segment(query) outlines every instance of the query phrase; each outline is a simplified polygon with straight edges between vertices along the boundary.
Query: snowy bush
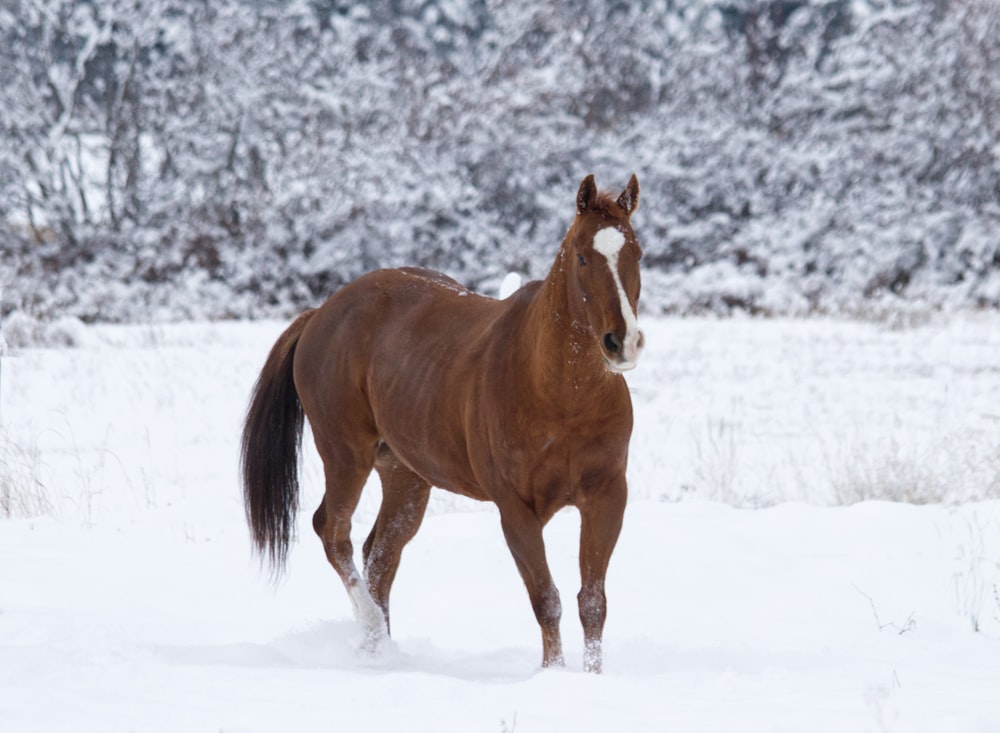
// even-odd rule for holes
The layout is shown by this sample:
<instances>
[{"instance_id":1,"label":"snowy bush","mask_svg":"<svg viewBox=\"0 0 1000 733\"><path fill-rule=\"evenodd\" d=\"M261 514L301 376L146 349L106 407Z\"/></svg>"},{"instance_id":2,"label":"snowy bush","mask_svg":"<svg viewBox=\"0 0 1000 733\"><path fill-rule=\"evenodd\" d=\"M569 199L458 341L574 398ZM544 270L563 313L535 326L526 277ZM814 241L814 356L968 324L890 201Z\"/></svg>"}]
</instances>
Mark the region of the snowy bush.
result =
<instances>
[{"instance_id":1,"label":"snowy bush","mask_svg":"<svg viewBox=\"0 0 1000 733\"><path fill-rule=\"evenodd\" d=\"M490 288L511 270L536 278L545 272L571 217L574 188L588 171L607 187L620 187L635 170L644 190L636 224L646 250L645 306L653 311L784 313L854 310L870 299L932 308L991 307L1000 303L1000 60L1000 9L990 0L711 0L614 4L585 0L546 6L526 2L286 0L270 3L230 0L195 5L174 0L33 3L11 0L0 12L0 283L4 287L3 309L104 320L287 315L373 267L415 264L445 270L474 288Z\"/></svg>"},{"instance_id":2,"label":"snowy bush","mask_svg":"<svg viewBox=\"0 0 1000 733\"><path fill-rule=\"evenodd\" d=\"M41 320L19 310L4 318L1 344L5 344L7 348L16 349L38 347L76 347L84 345L88 340L87 327L76 317L64 317L49 321ZM4 349L0 349L1 355Z\"/></svg>"}]
</instances>

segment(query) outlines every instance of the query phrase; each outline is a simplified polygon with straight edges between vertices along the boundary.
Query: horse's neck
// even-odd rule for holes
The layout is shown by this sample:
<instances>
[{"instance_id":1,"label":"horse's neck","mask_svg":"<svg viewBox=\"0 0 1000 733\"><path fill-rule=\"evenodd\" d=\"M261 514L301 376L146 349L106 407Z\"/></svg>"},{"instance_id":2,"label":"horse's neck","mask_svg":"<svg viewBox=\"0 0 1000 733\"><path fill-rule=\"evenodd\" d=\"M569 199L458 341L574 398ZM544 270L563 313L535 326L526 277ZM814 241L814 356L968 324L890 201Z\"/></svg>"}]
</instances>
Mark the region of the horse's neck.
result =
<instances>
[{"instance_id":1,"label":"horse's neck","mask_svg":"<svg viewBox=\"0 0 1000 733\"><path fill-rule=\"evenodd\" d=\"M533 379L539 391L561 391L610 386L611 377L582 309L576 309L570 297L567 280L566 249L563 245L541 288L537 292L528 310L529 332L534 336L534 343L526 345L531 355Z\"/></svg>"}]
</instances>

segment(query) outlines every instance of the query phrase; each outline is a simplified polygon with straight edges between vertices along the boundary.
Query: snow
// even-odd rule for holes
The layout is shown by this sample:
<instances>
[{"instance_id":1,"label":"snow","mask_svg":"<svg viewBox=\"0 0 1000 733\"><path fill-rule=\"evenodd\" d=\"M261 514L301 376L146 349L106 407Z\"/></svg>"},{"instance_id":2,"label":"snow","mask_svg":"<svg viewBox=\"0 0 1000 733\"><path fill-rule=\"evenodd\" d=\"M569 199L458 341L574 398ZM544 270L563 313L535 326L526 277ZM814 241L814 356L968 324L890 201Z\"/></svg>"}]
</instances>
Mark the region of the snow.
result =
<instances>
[{"instance_id":1,"label":"snow","mask_svg":"<svg viewBox=\"0 0 1000 733\"><path fill-rule=\"evenodd\" d=\"M522 281L520 274L514 272L510 272L505 276L500 285L498 291L498 298L502 300L507 298L515 292L521 287Z\"/></svg>"},{"instance_id":2,"label":"snow","mask_svg":"<svg viewBox=\"0 0 1000 733\"><path fill-rule=\"evenodd\" d=\"M535 731L995 731L1000 724L1000 598L999 414L1000 314L966 313L906 324L825 320L645 319L645 359L628 377L636 408L626 523L609 571L603 676L583 674L583 639L576 613L578 518L573 510L558 514L545 531L553 574L561 591L566 670L542 670L539 631L492 507L435 491L423 527L406 551L393 592L392 642L373 659L358 652L363 641L344 588L329 567L307 519L322 492L318 460L310 448L303 462L303 510L284 581L272 586L251 555L237 478L238 433L250 386L283 322L80 327L75 349L13 346L0 371L0 494L13 517L0 520L0 729L7 731ZM355 545L358 549L378 509L378 482L372 481L356 514ZM926 504L889 503L888 498L916 498Z\"/></svg>"}]
</instances>

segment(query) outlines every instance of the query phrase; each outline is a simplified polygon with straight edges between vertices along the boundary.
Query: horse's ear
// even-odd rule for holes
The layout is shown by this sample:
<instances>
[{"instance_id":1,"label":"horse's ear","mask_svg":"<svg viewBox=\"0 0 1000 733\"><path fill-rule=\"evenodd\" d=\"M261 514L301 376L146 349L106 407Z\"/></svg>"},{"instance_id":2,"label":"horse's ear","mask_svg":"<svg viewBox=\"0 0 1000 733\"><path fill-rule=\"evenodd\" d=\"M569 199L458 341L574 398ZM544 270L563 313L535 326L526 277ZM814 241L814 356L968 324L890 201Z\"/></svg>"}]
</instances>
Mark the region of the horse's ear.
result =
<instances>
[{"instance_id":1,"label":"horse's ear","mask_svg":"<svg viewBox=\"0 0 1000 733\"><path fill-rule=\"evenodd\" d=\"M577 196L577 205L578 213L582 213L592 207L597 198L598 192L593 173L589 174L581 183Z\"/></svg>"},{"instance_id":2,"label":"horse's ear","mask_svg":"<svg viewBox=\"0 0 1000 733\"><path fill-rule=\"evenodd\" d=\"M636 175L633 173L625 189L620 196L617 201L618 206L630 216L634 212L638 205L639 199L639 184Z\"/></svg>"}]
</instances>

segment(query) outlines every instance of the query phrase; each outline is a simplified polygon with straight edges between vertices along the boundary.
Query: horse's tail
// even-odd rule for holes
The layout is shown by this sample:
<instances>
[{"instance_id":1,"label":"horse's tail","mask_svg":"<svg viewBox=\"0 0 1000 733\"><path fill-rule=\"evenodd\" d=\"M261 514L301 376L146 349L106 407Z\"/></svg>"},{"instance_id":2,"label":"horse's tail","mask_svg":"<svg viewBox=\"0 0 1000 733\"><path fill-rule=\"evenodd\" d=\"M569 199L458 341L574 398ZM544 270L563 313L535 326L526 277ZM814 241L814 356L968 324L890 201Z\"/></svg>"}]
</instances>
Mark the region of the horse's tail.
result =
<instances>
[{"instance_id":1,"label":"horse's tail","mask_svg":"<svg viewBox=\"0 0 1000 733\"><path fill-rule=\"evenodd\" d=\"M245 509L255 548L263 560L268 559L274 573L280 573L285 563L298 507L298 463L304 416L300 400L293 381L293 363L296 346L313 310L308 310L298 317L278 339L272 348L253 390L244 424L241 447L241 466Z\"/></svg>"}]
</instances>

